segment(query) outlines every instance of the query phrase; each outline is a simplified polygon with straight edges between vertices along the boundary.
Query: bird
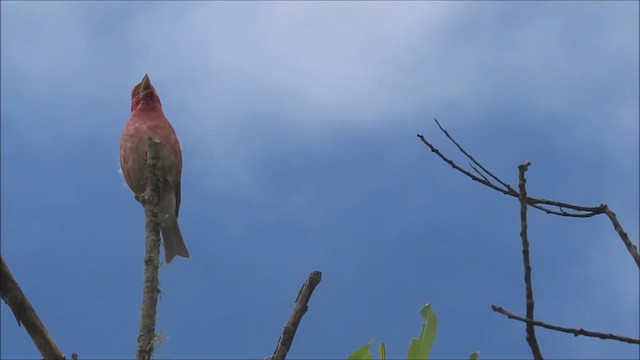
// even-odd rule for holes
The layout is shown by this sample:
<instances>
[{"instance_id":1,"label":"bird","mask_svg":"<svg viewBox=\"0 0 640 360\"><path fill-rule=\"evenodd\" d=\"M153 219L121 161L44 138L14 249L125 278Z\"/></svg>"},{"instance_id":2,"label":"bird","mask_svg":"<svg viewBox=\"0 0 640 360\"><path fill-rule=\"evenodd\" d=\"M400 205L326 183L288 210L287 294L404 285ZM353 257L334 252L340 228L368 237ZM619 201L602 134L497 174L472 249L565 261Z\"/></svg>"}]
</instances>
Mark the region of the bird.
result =
<instances>
[{"instance_id":1,"label":"bird","mask_svg":"<svg viewBox=\"0 0 640 360\"><path fill-rule=\"evenodd\" d=\"M177 256L189 258L189 254L178 224L178 218L181 196L182 150L174 129L164 114L159 96L151 82L149 77L146 73L141 82L135 85L131 92L131 116L123 130L120 145L120 165L125 181L134 194L141 195L146 191L147 182L146 175L146 164L148 142L149 136L159 143L159 156L158 165L163 185L159 196L158 213L165 253L165 262L169 263Z\"/></svg>"}]
</instances>

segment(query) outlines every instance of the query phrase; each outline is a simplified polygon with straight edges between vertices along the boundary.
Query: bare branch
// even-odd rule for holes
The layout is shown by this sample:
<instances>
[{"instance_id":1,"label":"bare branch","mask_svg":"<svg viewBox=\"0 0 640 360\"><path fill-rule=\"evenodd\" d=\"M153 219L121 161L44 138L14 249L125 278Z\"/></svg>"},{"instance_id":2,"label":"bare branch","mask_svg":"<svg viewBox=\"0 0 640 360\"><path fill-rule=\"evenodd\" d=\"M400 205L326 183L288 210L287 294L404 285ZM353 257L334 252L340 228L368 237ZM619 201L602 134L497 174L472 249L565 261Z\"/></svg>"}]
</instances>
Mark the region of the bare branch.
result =
<instances>
[{"instance_id":1,"label":"bare branch","mask_svg":"<svg viewBox=\"0 0 640 360\"><path fill-rule=\"evenodd\" d=\"M609 218L613 225L616 232L617 232L630 253L637 263L638 267L640 267L640 256L638 252L638 248L632 243L627 233L626 233L617 219L616 214L606 205L601 205L603 208L605 213Z\"/></svg>"},{"instance_id":2,"label":"bare branch","mask_svg":"<svg viewBox=\"0 0 640 360\"><path fill-rule=\"evenodd\" d=\"M135 197L145 206L145 226L146 230L145 243L144 276L143 294L140 326L136 356L136 360L150 360L154 351L153 343L156 321L158 296L160 292L158 274L160 250L160 229L158 219L158 206L161 183L158 164L159 150L159 143L150 137L148 141L147 166L147 188L144 194Z\"/></svg>"},{"instance_id":3,"label":"bare branch","mask_svg":"<svg viewBox=\"0 0 640 360\"><path fill-rule=\"evenodd\" d=\"M531 271L528 234L527 213L528 206L527 201L526 181L525 174L532 162L527 162L518 166L519 172L519 194L520 208L521 230L520 234L521 238L524 269L524 276L526 295L526 318L533 321L534 313L534 303L531 279ZM526 329L526 339L531 349L534 359L543 359L535 334L535 327L531 324L527 322Z\"/></svg>"},{"instance_id":4,"label":"bare branch","mask_svg":"<svg viewBox=\"0 0 640 360\"><path fill-rule=\"evenodd\" d=\"M3 258L0 256L1 267L0 270L0 295L5 302L11 309L19 325L23 325L44 359L64 359L65 357L52 338L29 301L10 271Z\"/></svg>"},{"instance_id":5,"label":"bare branch","mask_svg":"<svg viewBox=\"0 0 640 360\"><path fill-rule=\"evenodd\" d=\"M278 343L274 352L271 356L266 359L270 360L284 360L290 348L299 324L303 316L308 309L308 302L316 286L320 283L322 274L320 271L314 271L310 274L308 279L299 291L295 303L290 319L284 327L283 332L279 339Z\"/></svg>"},{"instance_id":6,"label":"bare branch","mask_svg":"<svg viewBox=\"0 0 640 360\"><path fill-rule=\"evenodd\" d=\"M637 247L633 244L613 213L605 203L594 207L576 205L563 202L540 198L526 197L526 201L528 205L549 214L566 217L587 218L602 214L606 214L609 218L622 241L639 268L640 268L640 257ZM453 138L441 125L436 118L434 120L440 129L450 141L452 141L462 153L487 174L498 182L502 186L497 186L487 179L478 169L473 166L470 167L481 175L479 177L464 169L443 154L429 142L426 140L422 134L417 134L418 138L434 153L453 168L473 180L501 193L514 197L519 197L519 194L506 183L490 172L483 166L461 146ZM549 209L552 207L558 208L558 210Z\"/></svg>"},{"instance_id":7,"label":"bare branch","mask_svg":"<svg viewBox=\"0 0 640 360\"><path fill-rule=\"evenodd\" d=\"M531 198L529 198L528 201L529 206L533 207L542 211L548 214L567 217L582 218L588 218L598 215L600 214L596 212L580 213L570 213L566 211L560 207L559 210L553 210L541 205L531 203Z\"/></svg>"},{"instance_id":8,"label":"bare branch","mask_svg":"<svg viewBox=\"0 0 640 360\"><path fill-rule=\"evenodd\" d=\"M556 201L539 198L533 198L529 197L527 202L530 204L543 204L560 208L565 208L581 212L586 212L595 213L591 216L602 213L603 211L602 205L591 207L584 206L571 204L563 202ZM569 212L565 214L570 215Z\"/></svg>"},{"instance_id":9,"label":"bare branch","mask_svg":"<svg viewBox=\"0 0 640 360\"><path fill-rule=\"evenodd\" d=\"M441 127L438 121L434 119L443 132L456 146L464 154L469 158L490 176L500 183L504 187L500 187L487 180L481 179L468 171L462 168L450 159L445 156L436 148L424 138L424 135L420 134L417 135L426 146L433 152L456 170L462 173L473 180L504 194L509 196L518 197L518 193L514 190L505 182L487 170L474 158L463 149L450 135L445 129ZM588 207L550 200L528 197L526 203L549 214L577 217L590 217L604 212L601 206L595 207ZM569 209L579 212L588 212L588 215L582 214L574 214L563 211L555 211L547 209L538 205L540 204Z\"/></svg>"},{"instance_id":10,"label":"bare branch","mask_svg":"<svg viewBox=\"0 0 640 360\"><path fill-rule=\"evenodd\" d=\"M490 305L493 311L503 314L509 318L537 326L561 332L572 334L575 336L581 336L593 337L608 340L615 340L631 344L640 344L640 339L616 335L611 333L605 333L586 330L581 328L579 329L562 327L535 320L530 320L511 313L496 305Z\"/></svg>"}]
</instances>

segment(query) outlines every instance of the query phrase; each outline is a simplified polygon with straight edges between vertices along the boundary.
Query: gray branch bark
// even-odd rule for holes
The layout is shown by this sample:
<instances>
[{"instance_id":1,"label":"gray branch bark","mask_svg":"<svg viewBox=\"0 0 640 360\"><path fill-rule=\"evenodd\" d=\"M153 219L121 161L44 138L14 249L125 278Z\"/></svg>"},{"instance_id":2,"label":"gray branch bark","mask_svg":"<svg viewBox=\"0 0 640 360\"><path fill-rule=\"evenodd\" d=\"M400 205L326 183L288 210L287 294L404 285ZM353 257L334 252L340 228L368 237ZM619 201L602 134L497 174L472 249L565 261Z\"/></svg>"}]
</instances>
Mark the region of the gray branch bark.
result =
<instances>
[{"instance_id":1,"label":"gray branch bark","mask_svg":"<svg viewBox=\"0 0 640 360\"><path fill-rule=\"evenodd\" d=\"M525 174L531 164L529 161L518 166L519 172L519 196L520 206L521 228L520 236L521 236L524 271L525 290L526 296L526 318L529 320L534 320L534 303L531 275L531 271L529 245L528 234L527 211L528 207L527 202L527 195ZM526 339L531 349L534 359L539 360L543 359L537 340L535 333L535 326L527 321L526 326Z\"/></svg>"},{"instance_id":2,"label":"gray branch bark","mask_svg":"<svg viewBox=\"0 0 640 360\"><path fill-rule=\"evenodd\" d=\"M299 291L290 319L284 327L283 332L279 339L278 343L274 352L267 360L284 360L291 346L300 321L308 309L308 302L314 290L321 280L322 273L319 271L313 271L309 276L308 280L303 285Z\"/></svg>"},{"instance_id":3,"label":"gray branch bark","mask_svg":"<svg viewBox=\"0 0 640 360\"><path fill-rule=\"evenodd\" d=\"M65 357L52 338L37 314L35 310L15 279L1 256L0 257L1 266L0 271L0 295L5 302L11 309L19 325L23 325L44 359L64 359Z\"/></svg>"}]
</instances>

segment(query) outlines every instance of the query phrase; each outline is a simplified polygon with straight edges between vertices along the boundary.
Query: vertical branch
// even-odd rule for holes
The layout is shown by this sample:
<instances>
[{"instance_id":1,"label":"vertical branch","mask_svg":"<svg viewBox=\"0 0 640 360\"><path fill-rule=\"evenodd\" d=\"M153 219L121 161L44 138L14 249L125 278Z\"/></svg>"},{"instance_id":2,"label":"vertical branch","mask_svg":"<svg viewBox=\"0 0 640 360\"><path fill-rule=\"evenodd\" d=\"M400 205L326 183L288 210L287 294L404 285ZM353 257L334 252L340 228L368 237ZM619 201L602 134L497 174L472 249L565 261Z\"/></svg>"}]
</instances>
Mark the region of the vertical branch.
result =
<instances>
[{"instance_id":1,"label":"vertical branch","mask_svg":"<svg viewBox=\"0 0 640 360\"><path fill-rule=\"evenodd\" d=\"M314 271L309 275L308 279L301 288L296 299L293 311L289 320L284 327L283 332L279 339L277 346L273 354L266 359L271 360L284 360L291 346L300 321L308 309L308 302L314 290L321 280L322 273L319 271Z\"/></svg>"},{"instance_id":2,"label":"vertical branch","mask_svg":"<svg viewBox=\"0 0 640 360\"><path fill-rule=\"evenodd\" d=\"M524 276L526 292L526 318L533 321L534 311L534 303L531 279L531 269L529 255L529 244L527 230L527 198L525 173L531 164L529 161L518 166L519 172L519 195L520 207L521 229L520 233L522 244L522 249L524 268ZM535 332L534 325L528 322L526 325L526 339L532 351L534 359L543 359L536 337Z\"/></svg>"},{"instance_id":3,"label":"vertical branch","mask_svg":"<svg viewBox=\"0 0 640 360\"><path fill-rule=\"evenodd\" d=\"M155 332L158 296L160 292L158 276L160 249L160 231L157 208L161 185L158 166L159 143L149 137L147 159L147 188L144 194L136 197L145 207L145 228L146 232L145 241L144 275L143 294L140 326L136 356L136 360L150 360L153 353L153 343Z\"/></svg>"},{"instance_id":4,"label":"vertical branch","mask_svg":"<svg viewBox=\"0 0 640 360\"><path fill-rule=\"evenodd\" d=\"M11 309L19 324L23 325L44 359L65 359L64 355L53 340L42 322L24 293L10 271L4 260L0 257L1 266L0 271L0 294L2 298Z\"/></svg>"}]
</instances>

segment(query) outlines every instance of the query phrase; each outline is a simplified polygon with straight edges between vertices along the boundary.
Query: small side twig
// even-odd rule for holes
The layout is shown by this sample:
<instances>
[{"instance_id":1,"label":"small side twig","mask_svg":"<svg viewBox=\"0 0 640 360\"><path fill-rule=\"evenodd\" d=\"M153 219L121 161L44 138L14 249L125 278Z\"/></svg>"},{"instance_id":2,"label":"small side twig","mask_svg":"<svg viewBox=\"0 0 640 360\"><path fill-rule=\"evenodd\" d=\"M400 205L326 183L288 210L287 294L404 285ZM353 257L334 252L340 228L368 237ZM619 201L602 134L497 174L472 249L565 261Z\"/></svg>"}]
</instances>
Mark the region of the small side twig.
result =
<instances>
[{"instance_id":1,"label":"small side twig","mask_svg":"<svg viewBox=\"0 0 640 360\"><path fill-rule=\"evenodd\" d=\"M314 271L309 275L308 279L299 291L295 303L290 319L284 327L283 332L278 341L278 343L274 352L267 360L284 360L291 346L300 321L308 309L308 302L314 290L321 280L322 273L319 271Z\"/></svg>"},{"instance_id":2,"label":"small side twig","mask_svg":"<svg viewBox=\"0 0 640 360\"><path fill-rule=\"evenodd\" d=\"M520 208L521 230L520 234L521 238L524 269L524 276L526 295L526 319L533 320L534 315L534 303L531 279L531 271L529 245L528 235L527 212L528 207L527 202L526 179L525 174L532 162L527 162L518 166L519 174L519 194ZM531 323L526 323L526 339L531 349L534 359L543 359L537 340L535 333L535 328Z\"/></svg>"},{"instance_id":3,"label":"small side twig","mask_svg":"<svg viewBox=\"0 0 640 360\"><path fill-rule=\"evenodd\" d=\"M535 320L530 320L512 313L498 306L492 304L491 307L493 311L500 313L512 319L548 329L571 334L575 336L581 336L593 337L608 340L615 340L631 344L640 344L640 339L617 335L610 333L606 333L591 331L580 328L581 329L563 327Z\"/></svg>"},{"instance_id":4,"label":"small side twig","mask_svg":"<svg viewBox=\"0 0 640 360\"><path fill-rule=\"evenodd\" d=\"M159 152L159 142L149 137L147 159L147 188L144 194L135 197L145 206L145 228L146 232L145 241L144 275L143 294L141 313L141 317L136 356L136 360L150 360L154 351L153 343L155 332L158 296L160 292L158 275L160 250L160 227L158 219L158 211L157 207L162 184L160 179L158 162Z\"/></svg>"},{"instance_id":5,"label":"small side twig","mask_svg":"<svg viewBox=\"0 0 640 360\"><path fill-rule=\"evenodd\" d=\"M487 182L490 182L490 180L479 170L471 164L468 165L480 176Z\"/></svg>"},{"instance_id":6,"label":"small side twig","mask_svg":"<svg viewBox=\"0 0 640 360\"><path fill-rule=\"evenodd\" d=\"M65 359L64 355L52 338L37 314L35 310L15 279L1 256L0 257L0 294L5 303L10 307L19 325L23 325L44 359Z\"/></svg>"}]
</instances>

